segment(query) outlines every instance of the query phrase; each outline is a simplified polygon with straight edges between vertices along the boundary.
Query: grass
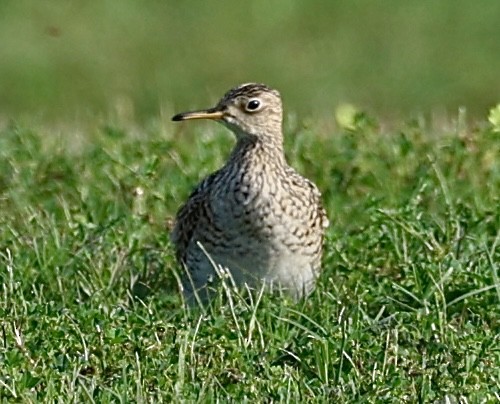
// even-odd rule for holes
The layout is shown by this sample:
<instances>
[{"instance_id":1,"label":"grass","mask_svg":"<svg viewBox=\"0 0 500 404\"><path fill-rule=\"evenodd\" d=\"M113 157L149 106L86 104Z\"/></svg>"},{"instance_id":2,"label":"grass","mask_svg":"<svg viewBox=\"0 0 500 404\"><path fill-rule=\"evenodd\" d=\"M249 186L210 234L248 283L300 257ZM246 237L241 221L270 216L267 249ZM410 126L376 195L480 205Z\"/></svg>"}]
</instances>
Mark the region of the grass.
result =
<instances>
[{"instance_id":1,"label":"grass","mask_svg":"<svg viewBox=\"0 0 500 404\"><path fill-rule=\"evenodd\" d=\"M500 400L500 283L498 275L500 214L500 110L485 120L486 110L498 102L499 37L498 1L378 2L363 0L315 5L298 1L203 4L191 2L46 2L0 1L0 125L0 402L203 401L428 402L494 402ZM163 125L155 121L160 114L165 122L178 103L184 107L205 107L230 86L246 81L262 81L282 90L290 114L286 120L286 150L290 163L320 186L331 222L325 245L324 270L314 294L298 304L276 295L223 289L210 309L184 309L178 292L175 263L166 227L197 181L222 164L234 142L225 129L211 125ZM332 125L334 111L350 114L350 106L369 106L370 115L340 116L344 129ZM417 110L434 111L432 116L409 115ZM391 124L377 122L376 115L390 118ZM457 117L448 113L467 106Z\"/></svg>"},{"instance_id":2,"label":"grass","mask_svg":"<svg viewBox=\"0 0 500 404\"><path fill-rule=\"evenodd\" d=\"M433 402L447 398L459 402L493 402L499 399L500 366L499 197L500 182L499 135L485 121L468 128L460 118L443 128L419 118L386 129L373 118L361 114L349 131L331 127L328 120L309 122L290 115L286 121L288 161L320 186L332 224L326 239L323 273L317 288L308 300L295 303L276 295L224 289L208 309L184 309L177 288L175 263L165 224L199 179L222 164L233 142L222 126L206 125L149 126L141 131L108 125L83 137L68 130L50 131L9 124L0 134L0 396L3 401L44 402L214 401Z\"/></svg>"}]
</instances>

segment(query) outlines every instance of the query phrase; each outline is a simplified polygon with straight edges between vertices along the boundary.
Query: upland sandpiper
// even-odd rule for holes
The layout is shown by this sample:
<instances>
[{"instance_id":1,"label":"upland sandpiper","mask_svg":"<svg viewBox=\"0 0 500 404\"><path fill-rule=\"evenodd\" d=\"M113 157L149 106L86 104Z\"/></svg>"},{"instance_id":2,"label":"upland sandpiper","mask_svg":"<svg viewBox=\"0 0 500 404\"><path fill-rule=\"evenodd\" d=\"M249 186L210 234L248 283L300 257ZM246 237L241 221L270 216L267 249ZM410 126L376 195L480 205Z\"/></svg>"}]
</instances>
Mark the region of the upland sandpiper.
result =
<instances>
[{"instance_id":1,"label":"upland sandpiper","mask_svg":"<svg viewBox=\"0 0 500 404\"><path fill-rule=\"evenodd\" d=\"M224 166L201 181L178 212L172 238L176 251L177 258L185 270L183 281L184 292L189 301L197 296L203 301L208 300L210 287L223 274L229 275L233 284L255 287L263 283L279 286L297 299L310 293L320 272L324 233L329 222L321 202L321 195L314 183L303 177L287 164L284 153L282 126L282 104L279 92L262 84L247 83L234 88L227 92L214 108L176 114L171 120L211 119L220 122L230 129L236 136L236 144Z\"/></svg>"}]
</instances>

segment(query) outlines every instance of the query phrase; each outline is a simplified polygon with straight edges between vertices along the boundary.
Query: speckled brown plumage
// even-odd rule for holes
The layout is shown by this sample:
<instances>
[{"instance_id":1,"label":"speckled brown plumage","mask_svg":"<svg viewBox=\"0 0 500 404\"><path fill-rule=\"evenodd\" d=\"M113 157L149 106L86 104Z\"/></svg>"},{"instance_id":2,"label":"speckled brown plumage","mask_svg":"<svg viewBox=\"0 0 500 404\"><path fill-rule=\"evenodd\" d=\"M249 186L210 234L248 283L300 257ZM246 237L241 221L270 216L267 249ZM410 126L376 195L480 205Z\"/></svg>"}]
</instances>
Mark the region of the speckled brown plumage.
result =
<instances>
[{"instance_id":1,"label":"speckled brown plumage","mask_svg":"<svg viewBox=\"0 0 500 404\"><path fill-rule=\"evenodd\" d=\"M183 282L184 291L188 299L192 299L196 291L203 301L208 297L207 286L218 278L221 272L229 273L237 285L247 284L254 287L263 282L278 285L296 298L308 294L312 289L320 269L324 231L328 224L327 216L322 206L320 193L313 183L296 172L285 160L283 148L281 96L278 92L262 84L251 83L238 86L228 91L215 107L210 109L179 114L173 117L174 121L193 119L213 119L222 123L234 132L237 142L227 162L222 168L205 178L196 188L178 212L172 238L178 259L186 270Z\"/></svg>"}]
</instances>

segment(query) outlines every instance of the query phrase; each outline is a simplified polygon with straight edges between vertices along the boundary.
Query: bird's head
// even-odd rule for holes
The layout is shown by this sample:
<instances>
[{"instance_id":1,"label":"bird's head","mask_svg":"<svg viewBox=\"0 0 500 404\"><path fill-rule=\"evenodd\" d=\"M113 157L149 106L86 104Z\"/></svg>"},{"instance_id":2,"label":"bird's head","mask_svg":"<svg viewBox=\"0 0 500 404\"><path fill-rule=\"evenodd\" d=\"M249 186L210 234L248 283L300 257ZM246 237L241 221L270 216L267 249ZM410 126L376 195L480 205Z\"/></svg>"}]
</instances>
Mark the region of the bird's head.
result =
<instances>
[{"instance_id":1,"label":"bird's head","mask_svg":"<svg viewBox=\"0 0 500 404\"><path fill-rule=\"evenodd\" d=\"M274 140L281 140L282 114L282 107L281 98L279 92L262 84L251 83L247 83L234 88L228 91L217 104L215 107L203 110L194 111L181 113L176 115L171 119L174 121L181 121L193 119L211 119L222 123L234 132L238 139L250 137L251 138L259 138L274 137Z\"/></svg>"}]
</instances>

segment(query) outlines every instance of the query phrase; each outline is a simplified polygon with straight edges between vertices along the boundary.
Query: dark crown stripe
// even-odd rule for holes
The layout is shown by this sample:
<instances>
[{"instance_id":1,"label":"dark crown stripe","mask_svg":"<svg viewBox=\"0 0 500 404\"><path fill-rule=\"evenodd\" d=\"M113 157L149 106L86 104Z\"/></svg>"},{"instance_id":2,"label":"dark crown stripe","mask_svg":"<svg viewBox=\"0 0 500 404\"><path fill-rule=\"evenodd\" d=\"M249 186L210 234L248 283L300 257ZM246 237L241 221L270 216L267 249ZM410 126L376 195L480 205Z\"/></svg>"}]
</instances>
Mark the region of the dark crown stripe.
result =
<instances>
[{"instance_id":1,"label":"dark crown stripe","mask_svg":"<svg viewBox=\"0 0 500 404\"><path fill-rule=\"evenodd\" d=\"M269 92L276 93L278 92L263 84L257 83L246 83L231 89L224 95L223 100L227 100L241 96L251 97L256 96L263 92Z\"/></svg>"}]
</instances>

